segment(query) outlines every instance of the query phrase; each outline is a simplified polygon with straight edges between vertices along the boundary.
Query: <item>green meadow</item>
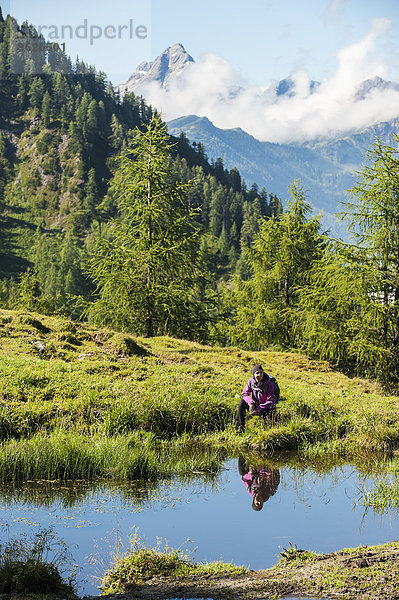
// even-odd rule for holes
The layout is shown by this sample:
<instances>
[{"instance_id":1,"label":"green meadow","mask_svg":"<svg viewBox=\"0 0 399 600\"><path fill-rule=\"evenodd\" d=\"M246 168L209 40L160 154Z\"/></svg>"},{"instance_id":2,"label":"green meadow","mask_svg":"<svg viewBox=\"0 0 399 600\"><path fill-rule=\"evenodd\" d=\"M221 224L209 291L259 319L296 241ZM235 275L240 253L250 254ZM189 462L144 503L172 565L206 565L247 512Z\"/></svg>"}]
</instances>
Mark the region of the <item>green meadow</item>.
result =
<instances>
[{"instance_id":1,"label":"green meadow","mask_svg":"<svg viewBox=\"0 0 399 600\"><path fill-rule=\"evenodd\" d=\"M63 319L26 312L1 310L0 315L0 435L1 441L0 480L95 478L121 479L150 478L193 470L195 462L200 470L215 470L223 457L252 452L296 451L302 458L314 460L337 457L360 461L366 456L394 457L399 447L399 404L397 396L386 396L376 382L347 376L334 370L325 362L311 360L302 354L275 351L249 352L234 348L213 347L168 337L140 338ZM274 422L265 424L255 417L248 419L245 435L236 435L236 410L241 391L251 372L252 365L259 362L279 381L282 396Z\"/></svg>"}]
</instances>

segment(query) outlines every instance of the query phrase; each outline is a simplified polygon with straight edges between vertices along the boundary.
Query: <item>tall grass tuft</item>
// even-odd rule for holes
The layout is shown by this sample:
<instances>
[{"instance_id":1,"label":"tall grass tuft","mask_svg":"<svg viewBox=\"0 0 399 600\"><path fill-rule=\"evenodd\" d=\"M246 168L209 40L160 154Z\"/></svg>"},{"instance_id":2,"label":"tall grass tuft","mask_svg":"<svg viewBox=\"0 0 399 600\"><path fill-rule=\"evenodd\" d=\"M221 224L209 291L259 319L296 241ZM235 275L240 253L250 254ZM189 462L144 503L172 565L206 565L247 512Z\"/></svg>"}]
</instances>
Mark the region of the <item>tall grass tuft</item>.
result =
<instances>
[{"instance_id":1,"label":"tall grass tuft","mask_svg":"<svg viewBox=\"0 0 399 600\"><path fill-rule=\"evenodd\" d=\"M64 598L77 598L72 585L73 576L65 583L60 571L64 569L65 563L69 558L67 548L61 540L57 540L51 530L41 530L31 538L21 537L10 541L4 545L0 545L0 596L24 598L29 594L55 594L60 595Z\"/></svg>"},{"instance_id":2,"label":"tall grass tuft","mask_svg":"<svg viewBox=\"0 0 399 600\"><path fill-rule=\"evenodd\" d=\"M35 435L28 439L15 440L11 439L0 444L0 482L38 479L53 480L71 480L103 478L114 480L154 480L160 477L190 472L193 467L193 457L184 454L184 445L177 440L172 443L161 442L153 434L144 432L133 434L110 437L98 436L90 437L75 433L58 431L45 436ZM219 454L213 451L199 457L202 462L200 469L215 472L221 465L222 460Z\"/></svg>"},{"instance_id":3,"label":"tall grass tuft","mask_svg":"<svg viewBox=\"0 0 399 600\"><path fill-rule=\"evenodd\" d=\"M154 578L179 579L187 575L202 576L207 577L217 574L232 574L241 575L249 571L245 568L227 563L216 562L205 564L196 563L191 560L190 554L180 549L169 548L167 541L160 540L155 548L147 548L142 544L136 532L131 539L130 547L123 557L118 554L114 557L114 566L104 574L100 588L104 594L120 593L132 591L139 586Z\"/></svg>"}]
</instances>

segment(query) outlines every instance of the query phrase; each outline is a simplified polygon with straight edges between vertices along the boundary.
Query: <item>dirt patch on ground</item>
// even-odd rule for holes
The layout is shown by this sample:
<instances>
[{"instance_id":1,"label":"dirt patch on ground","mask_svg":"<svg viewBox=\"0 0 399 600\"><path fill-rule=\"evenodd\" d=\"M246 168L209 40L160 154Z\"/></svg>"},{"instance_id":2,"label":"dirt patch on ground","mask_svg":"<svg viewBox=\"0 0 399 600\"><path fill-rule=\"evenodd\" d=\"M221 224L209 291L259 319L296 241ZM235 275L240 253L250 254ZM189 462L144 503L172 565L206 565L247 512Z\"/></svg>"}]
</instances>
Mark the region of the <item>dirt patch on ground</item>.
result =
<instances>
[{"instance_id":1,"label":"dirt patch on ground","mask_svg":"<svg viewBox=\"0 0 399 600\"><path fill-rule=\"evenodd\" d=\"M318 555L300 550L293 550L273 568L259 571L251 571L241 574L233 574L191 575L172 580L168 578L153 578L144 585L135 587L123 594L102 596L100 600L124 600L180 598L191 598L200 597L230 600L281 598L283 596L303 596L349 600L399 600L399 541L381 546L356 548L344 550L336 553Z\"/></svg>"}]
</instances>

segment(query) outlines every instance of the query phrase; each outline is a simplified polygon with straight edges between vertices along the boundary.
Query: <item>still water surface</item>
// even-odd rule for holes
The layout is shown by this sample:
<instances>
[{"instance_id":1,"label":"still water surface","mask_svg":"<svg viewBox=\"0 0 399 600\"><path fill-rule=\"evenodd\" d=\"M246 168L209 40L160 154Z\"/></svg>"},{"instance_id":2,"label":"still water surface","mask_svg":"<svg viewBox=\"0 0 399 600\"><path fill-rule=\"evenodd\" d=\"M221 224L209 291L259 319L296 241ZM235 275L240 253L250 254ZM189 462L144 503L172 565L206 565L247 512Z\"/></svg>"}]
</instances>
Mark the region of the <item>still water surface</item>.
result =
<instances>
[{"instance_id":1,"label":"still water surface","mask_svg":"<svg viewBox=\"0 0 399 600\"><path fill-rule=\"evenodd\" d=\"M242 461L230 460L216 477L207 480L200 476L187 480L179 478L149 486L138 484L115 485L109 484L64 484L43 482L0 487L0 543L24 533L30 534L50 526L68 545L75 563L79 565L78 594L97 594L98 579L109 565L111 556L120 544L128 548L129 538L135 530L146 545L155 545L159 538L166 539L169 545L193 552L193 560L200 562L220 560L257 569L270 567L277 562L279 552L293 544L300 548L323 553L357 545L382 543L398 538L399 516L397 512L383 514L367 511L358 503L360 488L372 487L377 477L360 474L352 465L343 465L322 473L310 466L306 467L293 464L259 464L254 467Z\"/></svg>"}]
</instances>

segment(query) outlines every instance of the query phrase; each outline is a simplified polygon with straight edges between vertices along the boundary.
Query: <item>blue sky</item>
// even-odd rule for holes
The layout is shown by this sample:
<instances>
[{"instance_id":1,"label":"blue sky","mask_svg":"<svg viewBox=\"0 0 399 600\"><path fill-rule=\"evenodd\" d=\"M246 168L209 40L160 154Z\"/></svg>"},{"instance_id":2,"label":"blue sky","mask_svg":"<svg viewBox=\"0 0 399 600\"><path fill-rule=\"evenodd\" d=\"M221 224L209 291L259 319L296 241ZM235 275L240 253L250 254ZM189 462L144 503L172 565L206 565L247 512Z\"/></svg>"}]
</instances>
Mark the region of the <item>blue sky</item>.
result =
<instances>
[{"instance_id":1,"label":"blue sky","mask_svg":"<svg viewBox=\"0 0 399 600\"><path fill-rule=\"evenodd\" d=\"M197 62L209 51L230 62L234 69L250 84L263 85L282 78L299 69L305 69L311 79L322 80L337 66L337 54L342 48L363 38L370 29L373 19L384 17L391 22L390 29L380 36L375 47L375 58L385 64L387 77L399 82L399 0L279 0L185 0L117 0L104 4L94 0L35 0L9 0L0 2L4 13L9 12L19 20L27 19L31 23L44 26L43 34L50 25L70 25L75 28L87 21L88 28L93 25L99 38L90 41L89 36L84 39L63 39L68 53L73 57L77 55L107 73L114 84L124 81L142 60L153 59L168 46L180 41ZM137 26L147 27L146 38L141 28L139 37L134 34ZM107 25L113 27L108 38L103 33ZM118 27L122 28L118 40Z\"/></svg>"},{"instance_id":2,"label":"blue sky","mask_svg":"<svg viewBox=\"0 0 399 600\"><path fill-rule=\"evenodd\" d=\"M319 80L325 77L336 65L336 54L343 47L362 38L367 32L373 19L384 16L392 21L392 30L380 41L379 48L391 66L391 73L399 81L399 0L393 0L252 0L248 2L225 0L207 0L182 2L178 0L153 0L152 48L155 56L172 41L181 41L196 60L203 52L212 52L230 61L237 70L252 83L265 85L272 79L280 79L300 68L307 70L311 78Z\"/></svg>"}]
</instances>

